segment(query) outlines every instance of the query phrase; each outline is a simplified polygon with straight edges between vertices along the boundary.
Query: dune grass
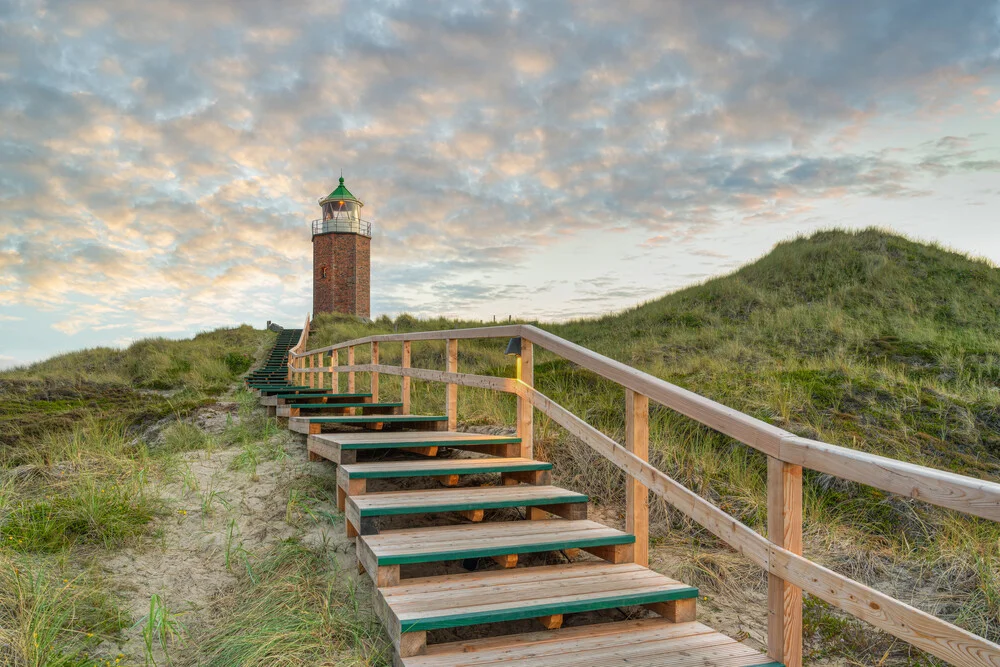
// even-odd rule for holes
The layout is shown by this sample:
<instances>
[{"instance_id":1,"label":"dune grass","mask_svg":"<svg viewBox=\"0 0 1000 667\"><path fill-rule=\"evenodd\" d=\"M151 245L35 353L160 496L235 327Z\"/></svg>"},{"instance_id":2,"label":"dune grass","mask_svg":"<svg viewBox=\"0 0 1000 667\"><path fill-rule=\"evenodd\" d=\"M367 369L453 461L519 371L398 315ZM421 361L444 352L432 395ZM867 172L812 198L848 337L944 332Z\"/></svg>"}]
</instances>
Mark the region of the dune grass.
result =
<instances>
[{"instance_id":1,"label":"dune grass","mask_svg":"<svg viewBox=\"0 0 1000 667\"><path fill-rule=\"evenodd\" d=\"M199 639L199 664L211 667L242 665L249 667L269 667L274 664L303 665L373 666L390 664L390 648L382 630L367 604L361 602L353 578L341 572L334 553L312 550L292 539L281 543L259 558L248 561L239 586L230 592L222 602L224 616L208 635Z\"/></svg>"},{"instance_id":2,"label":"dune grass","mask_svg":"<svg viewBox=\"0 0 1000 667\"><path fill-rule=\"evenodd\" d=\"M0 456L4 449L72 428L73 424L87 417L111 417L133 424L185 412L228 390L255 361L263 358L273 341L274 333L244 326L203 333L187 340L148 339L139 341L125 349L97 348L64 354L29 366L0 372Z\"/></svg>"},{"instance_id":3,"label":"dune grass","mask_svg":"<svg viewBox=\"0 0 1000 667\"><path fill-rule=\"evenodd\" d=\"M765 257L732 273L617 314L555 325L532 323L577 343L803 436L986 479L1000 480L1000 270L983 261L873 229L857 232L830 231L781 244ZM804 497L807 550L852 576L873 584L911 576L917 583L892 589L893 594L993 640L1000 640L1000 525L820 474L806 473ZM665 472L762 533L766 527L766 463L764 455L655 404L651 408L651 461ZM553 355L536 351L535 384L539 389L619 441L624 435L624 395L620 388ZM612 506L624 502L623 476L540 415L535 422L536 453L554 459L560 481ZM843 651L868 665L886 653L920 665L928 659L883 636L873 640L818 601L810 601L809 627L816 636L837 637L854 647ZM341 316L317 316L309 348L372 334L481 326L482 322L382 318L369 324ZM459 389L459 417L465 424L513 423L513 400L486 391ZM505 340L459 342L459 371L512 377L513 362L503 355ZM674 539L679 531L705 545L718 542L660 502L653 502L653 539ZM414 381L413 411L443 411L443 387ZM413 366L444 369L444 343L413 343ZM382 363L399 364L399 345L381 345ZM399 379L382 375L382 396L398 396ZM358 364L367 362L367 350L358 348Z\"/></svg>"}]
</instances>

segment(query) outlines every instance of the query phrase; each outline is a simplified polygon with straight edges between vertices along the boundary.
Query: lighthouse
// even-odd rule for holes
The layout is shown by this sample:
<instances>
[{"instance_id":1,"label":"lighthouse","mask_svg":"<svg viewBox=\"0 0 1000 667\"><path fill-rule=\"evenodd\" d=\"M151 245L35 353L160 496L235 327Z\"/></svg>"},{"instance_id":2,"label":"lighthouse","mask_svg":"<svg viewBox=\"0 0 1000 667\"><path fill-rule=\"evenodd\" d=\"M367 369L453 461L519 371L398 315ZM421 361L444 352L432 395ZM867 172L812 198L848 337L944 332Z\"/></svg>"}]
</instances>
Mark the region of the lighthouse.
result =
<instances>
[{"instance_id":1,"label":"lighthouse","mask_svg":"<svg viewBox=\"0 0 1000 667\"><path fill-rule=\"evenodd\" d=\"M322 217L312 222L313 264L314 277L313 286L313 314L332 312L349 314L370 319L370 263L371 223L361 218L361 209L365 205L346 188L345 179L341 175L338 187L318 202L322 210Z\"/></svg>"}]
</instances>

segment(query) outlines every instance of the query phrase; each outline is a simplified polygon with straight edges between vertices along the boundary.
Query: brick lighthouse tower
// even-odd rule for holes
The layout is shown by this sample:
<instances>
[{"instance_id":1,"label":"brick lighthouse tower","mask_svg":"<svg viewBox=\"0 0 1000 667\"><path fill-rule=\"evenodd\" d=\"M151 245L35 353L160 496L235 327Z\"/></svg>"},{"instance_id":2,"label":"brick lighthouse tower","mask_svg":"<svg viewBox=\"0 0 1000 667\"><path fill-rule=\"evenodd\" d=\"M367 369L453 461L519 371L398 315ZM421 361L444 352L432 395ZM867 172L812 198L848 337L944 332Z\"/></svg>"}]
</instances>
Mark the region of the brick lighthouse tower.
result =
<instances>
[{"instance_id":1,"label":"brick lighthouse tower","mask_svg":"<svg viewBox=\"0 0 1000 667\"><path fill-rule=\"evenodd\" d=\"M348 191L341 176L338 188L319 201L322 211L322 218L312 221L313 264L314 276L313 299L313 313L335 312L351 314L364 318L370 318L370 261L371 223L361 218L363 203Z\"/></svg>"}]
</instances>

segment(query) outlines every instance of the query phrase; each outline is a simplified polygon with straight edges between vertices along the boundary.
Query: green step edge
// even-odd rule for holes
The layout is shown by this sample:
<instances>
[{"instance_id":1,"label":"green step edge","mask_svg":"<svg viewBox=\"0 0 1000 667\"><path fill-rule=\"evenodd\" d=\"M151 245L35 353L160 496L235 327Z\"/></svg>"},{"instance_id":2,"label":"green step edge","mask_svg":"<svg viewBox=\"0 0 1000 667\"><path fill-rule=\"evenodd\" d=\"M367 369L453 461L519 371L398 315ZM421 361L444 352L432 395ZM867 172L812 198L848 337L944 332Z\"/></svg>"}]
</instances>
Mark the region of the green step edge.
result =
<instances>
[{"instance_id":1,"label":"green step edge","mask_svg":"<svg viewBox=\"0 0 1000 667\"><path fill-rule=\"evenodd\" d=\"M589 540L584 539L556 541L529 545L487 548L483 547L477 549L473 548L457 551L439 552L407 556L391 556L377 559L377 565L382 566L410 564L474 558L483 558L497 555L514 553L519 554L536 553L548 551L556 551L574 548L596 547L626 544L634 544L636 538L628 533L623 535Z\"/></svg>"},{"instance_id":2,"label":"green step edge","mask_svg":"<svg viewBox=\"0 0 1000 667\"><path fill-rule=\"evenodd\" d=\"M372 393L347 393L325 394L306 394L293 393L289 394L280 394L276 397L281 399L290 398L299 398L303 397L316 398L354 398L371 397Z\"/></svg>"},{"instance_id":3,"label":"green step edge","mask_svg":"<svg viewBox=\"0 0 1000 667\"><path fill-rule=\"evenodd\" d=\"M369 408L376 407L384 408L395 407L402 407L404 403L398 402L390 403L316 403L288 404L290 408L309 409L344 408L360 408L365 407Z\"/></svg>"},{"instance_id":4,"label":"green step edge","mask_svg":"<svg viewBox=\"0 0 1000 667\"><path fill-rule=\"evenodd\" d=\"M573 496L547 497L531 499L519 499L441 504L407 507L371 508L359 509L359 516L363 518L381 516L394 516L438 512L454 512L470 510L489 509L498 509L516 507L532 507L556 504L585 503L589 501L589 497L583 494L577 494Z\"/></svg>"},{"instance_id":5,"label":"green step edge","mask_svg":"<svg viewBox=\"0 0 1000 667\"><path fill-rule=\"evenodd\" d=\"M421 422L436 421L446 421L448 416L423 416L401 415L361 415L363 416L325 417L316 417L306 418L310 424L363 423L376 423L380 422L393 423Z\"/></svg>"},{"instance_id":6,"label":"green step edge","mask_svg":"<svg viewBox=\"0 0 1000 667\"><path fill-rule=\"evenodd\" d=\"M518 464L499 467L502 459L498 463L498 467L492 469L488 467L470 467L466 468L432 469L389 471L383 471L363 472L354 474L347 472L348 479L381 479L407 477L436 476L449 475L466 475L495 472L518 472L552 470L552 464L543 462Z\"/></svg>"},{"instance_id":7,"label":"green step edge","mask_svg":"<svg viewBox=\"0 0 1000 667\"><path fill-rule=\"evenodd\" d=\"M456 614L412 621L400 621L400 633L412 632L518 620L556 614L578 613L615 607L630 606L694 598L698 597L698 589L693 587L685 587L673 590L625 595L615 595L594 599L571 602L529 605L514 609L508 609L485 613Z\"/></svg>"},{"instance_id":8,"label":"green step edge","mask_svg":"<svg viewBox=\"0 0 1000 667\"><path fill-rule=\"evenodd\" d=\"M435 446L442 447L466 445L520 444L522 439L515 437L499 437L495 439L484 440L480 439L458 439L435 441L412 441L394 440L390 442L366 443L338 443L341 449L350 450L388 449L410 447L431 447ZM400 434L401 437L406 434Z\"/></svg>"}]
</instances>

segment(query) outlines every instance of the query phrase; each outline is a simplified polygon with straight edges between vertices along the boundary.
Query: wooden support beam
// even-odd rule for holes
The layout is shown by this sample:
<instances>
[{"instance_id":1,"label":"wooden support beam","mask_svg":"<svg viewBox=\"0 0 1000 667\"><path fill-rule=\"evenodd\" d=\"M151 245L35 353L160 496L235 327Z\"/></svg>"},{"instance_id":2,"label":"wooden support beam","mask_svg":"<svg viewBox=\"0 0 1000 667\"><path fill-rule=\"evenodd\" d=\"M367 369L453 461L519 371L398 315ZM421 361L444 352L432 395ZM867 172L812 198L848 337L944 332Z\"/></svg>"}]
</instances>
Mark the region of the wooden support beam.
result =
<instances>
[{"instance_id":1,"label":"wooden support beam","mask_svg":"<svg viewBox=\"0 0 1000 667\"><path fill-rule=\"evenodd\" d=\"M536 471L528 471L506 472L501 472L502 483L505 485L516 485L522 483L534 485L547 485L551 484L551 470L540 470Z\"/></svg>"},{"instance_id":2,"label":"wooden support beam","mask_svg":"<svg viewBox=\"0 0 1000 667\"><path fill-rule=\"evenodd\" d=\"M401 392L402 414L410 414L410 400L411 378L405 375L401 377ZM411 364L411 341L402 341L401 368L410 368Z\"/></svg>"},{"instance_id":3,"label":"wooden support beam","mask_svg":"<svg viewBox=\"0 0 1000 667\"><path fill-rule=\"evenodd\" d=\"M437 481L443 486L448 487L457 487L459 482L459 475L454 474L452 475L442 475L436 477Z\"/></svg>"},{"instance_id":4,"label":"wooden support beam","mask_svg":"<svg viewBox=\"0 0 1000 667\"><path fill-rule=\"evenodd\" d=\"M400 581L400 565L391 565L389 566L378 566L376 573L376 586L380 588L399 585Z\"/></svg>"},{"instance_id":5,"label":"wooden support beam","mask_svg":"<svg viewBox=\"0 0 1000 667\"><path fill-rule=\"evenodd\" d=\"M629 474L626 478L626 531L634 535L636 539L634 550L634 562L648 568L649 518L648 488L635 478ZM648 397L626 388L626 449L643 461L648 462L649 445L648 408Z\"/></svg>"},{"instance_id":6,"label":"wooden support beam","mask_svg":"<svg viewBox=\"0 0 1000 667\"><path fill-rule=\"evenodd\" d=\"M644 605L647 608L674 623L691 622L696 620L696 598L687 598L678 600Z\"/></svg>"},{"instance_id":7,"label":"wooden support beam","mask_svg":"<svg viewBox=\"0 0 1000 667\"><path fill-rule=\"evenodd\" d=\"M330 363L331 385L331 393L340 393L339 384L339 374L335 369L339 364L339 350L335 350L331 352Z\"/></svg>"},{"instance_id":8,"label":"wooden support beam","mask_svg":"<svg viewBox=\"0 0 1000 667\"><path fill-rule=\"evenodd\" d=\"M520 457L531 459L534 458L533 451L533 407L530 400L518 394L517 403L517 435L521 438ZM534 369L533 354L533 344L522 337L521 342L521 354L517 359L517 366L518 380L528 386L533 386Z\"/></svg>"},{"instance_id":9,"label":"wooden support beam","mask_svg":"<svg viewBox=\"0 0 1000 667\"><path fill-rule=\"evenodd\" d=\"M308 355L306 358L307 362L307 366L310 371L314 369L316 365L315 360L315 355ZM308 375L308 386L311 388L315 388L315 381L316 383L315 373L310 372L306 375Z\"/></svg>"},{"instance_id":10,"label":"wooden support beam","mask_svg":"<svg viewBox=\"0 0 1000 667\"><path fill-rule=\"evenodd\" d=\"M322 369L324 357L324 353L320 352L317 356L317 366L320 371L317 375L317 384L319 388L324 388L325 384L324 381L324 374L321 369Z\"/></svg>"},{"instance_id":11,"label":"wooden support beam","mask_svg":"<svg viewBox=\"0 0 1000 667\"><path fill-rule=\"evenodd\" d=\"M536 618L547 630L552 630L559 629L563 623L563 614L554 614Z\"/></svg>"},{"instance_id":12,"label":"wooden support beam","mask_svg":"<svg viewBox=\"0 0 1000 667\"><path fill-rule=\"evenodd\" d=\"M584 550L599 558L615 564L634 562L634 544L620 544L618 545L613 545L593 547L583 547Z\"/></svg>"},{"instance_id":13,"label":"wooden support beam","mask_svg":"<svg viewBox=\"0 0 1000 667\"><path fill-rule=\"evenodd\" d=\"M348 371L348 393L355 393L355 371ZM347 365L352 367L355 363L355 350L354 346L349 346L347 353Z\"/></svg>"},{"instance_id":14,"label":"wooden support beam","mask_svg":"<svg viewBox=\"0 0 1000 667\"><path fill-rule=\"evenodd\" d=\"M457 395L458 385L453 383L446 384L446 402L447 430L455 430L457 427ZM453 338L446 341L446 372L458 373L458 340Z\"/></svg>"},{"instance_id":15,"label":"wooden support beam","mask_svg":"<svg viewBox=\"0 0 1000 667\"><path fill-rule=\"evenodd\" d=\"M536 518L534 510L539 510L556 515L568 520L582 520L587 518L588 512L587 502L575 502L573 503L567 503L551 504L529 508L529 515L532 519Z\"/></svg>"},{"instance_id":16,"label":"wooden support beam","mask_svg":"<svg viewBox=\"0 0 1000 667\"><path fill-rule=\"evenodd\" d=\"M473 510L464 510L459 512L459 514L468 520L472 522L481 522L483 519L485 510L481 509L477 509Z\"/></svg>"},{"instance_id":17,"label":"wooden support beam","mask_svg":"<svg viewBox=\"0 0 1000 667\"><path fill-rule=\"evenodd\" d=\"M516 567L518 560L518 554L506 554L504 555L495 555L491 557L495 562L503 568L508 569Z\"/></svg>"},{"instance_id":18,"label":"wooden support beam","mask_svg":"<svg viewBox=\"0 0 1000 667\"><path fill-rule=\"evenodd\" d=\"M422 654L426 651L426 631L421 631L417 632L406 632L401 634L399 641L398 650L400 658L411 657Z\"/></svg>"},{"instance_id":19,"label":"wooden support beam","mask_svg":"<svg viewBox=\"0 0 1000 667\"><path fill-rule=\"evenodd\" d=\"M371 380L370 389L372 396L372 402L379 403L379 373L373 371L371 374ZM371 364L375 365L379 365L379 343L373 341L371 344Z\"/></svg>"},{"instance_id":20,"label":"wooden support beam","mask_svg":"<svg viewBox=\"0 0 1000 667\"><path fill-rule=\"evenodd\" d=\"M767 504L768 538L772 543L797 555L802 554L802 467L768 456L768 499ZM787 667L802 667L802 589L769 572L768 579L768 656L774 661L783 663Z\"/></svg>"}]
</instances>

